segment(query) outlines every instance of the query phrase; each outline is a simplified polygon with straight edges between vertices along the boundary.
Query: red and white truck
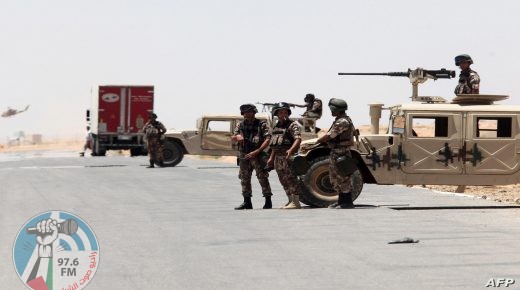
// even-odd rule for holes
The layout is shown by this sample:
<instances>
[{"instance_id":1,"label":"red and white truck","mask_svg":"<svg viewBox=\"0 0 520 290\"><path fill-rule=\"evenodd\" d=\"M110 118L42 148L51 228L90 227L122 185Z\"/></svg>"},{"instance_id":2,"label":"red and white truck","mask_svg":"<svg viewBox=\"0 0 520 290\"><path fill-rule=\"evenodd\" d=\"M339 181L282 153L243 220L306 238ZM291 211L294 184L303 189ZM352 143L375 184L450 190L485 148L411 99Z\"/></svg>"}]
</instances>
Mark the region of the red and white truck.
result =
<instances>
[{"instance_id":1,"label":"red and white truck","mask_svg":"<svg viewBox=\"0 0 520 290\"><path fill-rule=\"evenodd\" d=\"M107 150L115 150L130 149L132 156L147 154L146 146L142 129L144 125L149 119L149 112L153 112L154 96L154 86L116 85L101 85L92 89L93 102L91 109L87 111L87 122L90 127L90 138L89 147L92 151L92 156L104 156Z\"/></svg>"}]
</instances>

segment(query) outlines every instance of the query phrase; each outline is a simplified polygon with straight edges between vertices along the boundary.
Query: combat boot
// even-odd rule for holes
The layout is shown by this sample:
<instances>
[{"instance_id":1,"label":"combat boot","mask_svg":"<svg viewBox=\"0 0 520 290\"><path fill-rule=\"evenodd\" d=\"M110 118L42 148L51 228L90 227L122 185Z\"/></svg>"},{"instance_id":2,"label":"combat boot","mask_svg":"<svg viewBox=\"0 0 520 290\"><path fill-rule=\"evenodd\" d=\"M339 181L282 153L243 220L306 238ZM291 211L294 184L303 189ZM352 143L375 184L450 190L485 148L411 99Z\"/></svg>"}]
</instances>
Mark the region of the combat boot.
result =
<instances>
[{"instance_id":1,"label":"combat boot","mask_svg":"<svg viewBox=\"0 0 520 290\"><path fill-rule=\"evenodd\" d=\"M263 209L272 209L272 205L271 196L265 196L265 203L263 207Z\"/></svg>"},{"instance_id":2,"label":"combat boot","mask_svg":"<svg viewBox=\"0 0 520 290\"><path fill-rule=\"evenodd\" d=\"M291 203L292 199L291 195L287 195L288 199L287 203L280 207L280 209L282 209L289 205Z\"/></svg>"},{"instance_id":3,"label":"combat boot","mask_svg":"<svg viewBox=\"0 0 520 290\"><path fill-rule=\"evenodd\" d=\"M286 206L282 208L284 209L301 209L301 205L299 201L299 195L292 195L292 201Z\"/></svg>"},{"instance_id":4,"label":"combat boot","mask_svg":"<svg viewBox=\"0 0 520 290\"><path fill-rule=\"evenodd\" d=\"M152 160L150 160L149 163L150 165L146 167L149 168L154 168L154 161Z\"/></svg>"},{"instance_id":5,"label":"combat boot","mask_svg":"<svg viewBox=\"0 0 520 290\"><path fill-rule=\"evenodd\" d=\"M341 193L339 193L338 196L338 200L330 205L329 204L328 208L335 209L340 204L344 203L343 199L344 197L345 196Z\"/></svg>"},{"instance_id":6,"label":"combat boot","mask_svg":"<svg viewBox=\"0 0 520 290\"><path fill-rule=\"evenodd\" d=\"M336 208L339 209L350 209L354 208L354 205L352 200L352 196L351 192L346 192L348 193L340 193L340 196L343 196L342 201L343 202L340 202Z\"/></svg>"},{"instance_id":7,"label":"combat boot","mask_svg":"<svg viewBox=\"0 0 520 290\"><path fill-rule=\"evenodd\" d=\"M240 206L236 207L235 206L235 211L236 210L253 209L251 201L251 197L244 196L244 201Z\"/></svg>"}]
</instances>

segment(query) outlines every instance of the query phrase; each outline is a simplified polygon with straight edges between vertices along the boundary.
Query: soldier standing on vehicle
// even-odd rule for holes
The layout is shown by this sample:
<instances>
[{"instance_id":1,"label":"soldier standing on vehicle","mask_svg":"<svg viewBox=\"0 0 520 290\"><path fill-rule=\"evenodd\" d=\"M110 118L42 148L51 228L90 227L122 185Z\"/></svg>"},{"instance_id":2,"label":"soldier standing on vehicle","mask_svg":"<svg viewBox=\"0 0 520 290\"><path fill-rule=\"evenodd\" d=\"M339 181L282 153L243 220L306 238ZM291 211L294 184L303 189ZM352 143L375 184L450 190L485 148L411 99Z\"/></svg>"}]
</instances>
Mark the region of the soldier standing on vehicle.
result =
<instances>
[{"instance_id":1,"label":"soldier standing on vehicle","mask_svg":"<svg viewBox=\"0 0 520 290\"><path fill-rule=\"evenodd\" d=\"M305 96L304 100L306 104L304 105L294 105L300 107L305 107L306 111L301 116L305 118L300 122L304 127L306 132L310 132L310 128L315 126L317 120L321 118L322 114L322 101L314 96L315 95L310 93Z\"/></svg>"},{"instance_id":2,"label":"soldier standing on vehicle","mask_svg":"<svg viewBox=\"0 0 520 290\"><path fill-rule=\"evenodd\" d=\"M150 117L149 121L144 125L143 130L145 134L147 141L147 145L150 158L150 165L146 168L154 168L154 162L157 162L162 168L163 164L163 143L161 139L162 135L167 131L165 127L161 122L157 121L157 115L154 113L150 113L149 117Z\"/></svg>"},{"instance_id":3,"label":"soldier standing on vehicle","mask_svg":"<svg viewBox=\"0 0 520 290\"><path fill-rule=\"evenodd\" d=\"M350 147L354 144L354 131L355 129L352 120L345 114L348 107L347 102L341 99L333 98L328 103L332 116L336 118L328 132L317 140L318 143L327 143L330 149L329 178L334 189L338 194L338 201L332 204L329 208L354 208L351 191L351 175L343 176L338 172L342 171L338 167L338 159L345 156L351 157Z\"/></svg>"},{"instance_id":4,"label":"soldier standing on vehicle","mask_svg":"<svg viewBox=\"0 0 520 290\"><path fill-rule=\"evenodd\" d=\"M278 121L272 131L272 135L270 143L271 153L268 162L268 166L275 168L281 183L289 199L288 203L281 208L288 209L297 209L301 208L299 200L299 186L296 178L289 166L289 160L294 154L298 152L301 141L301 136L300 127L293 121L289 119L291 112L289 104L285 103L278 103L273 106L272 115L278 117Z\"/></svg>"},{"instance_id":5,"label":"soldier standing on vehicle","mask_svg":"<svg viewBox=\"0 0 520 290\"><path fill-rule=\"evenodd\" d=\"M236 210L253 209L251 200L252 194L251 180L253 169L256 171L256 175L261 186L263 195L265 199L265 203L262 209L268 209L272 208L272 203L271 198L272 194L270 184L268 178L269 174L265 167L267 159L267 153L263 151L269 146L270 136L269 128L266 122L255 118L255 114L258 112L256 106L252 104L245 104L240 106L241 115L244 115L244 120L237 124L232 137L232 141L239 143L239 167L240 165L239 178L241 181L242 193L244 200L242 204L234 209Z\"/></svg>"},{"instance_id":6,"label":"soldier standing on vehicle","mask_svg":"<svg viewBox=\"0 0 520 290\"><path fill-rule=\"evenodd\" d=\"M472 58L467 54L463 54L455 57L455 65L460 67L461 71L459 77L459 82L455 89L455 95L464 94L479 94L480 77L477 72L473 71L470 66L473 62Z\"/></svg>"}]
</instances>

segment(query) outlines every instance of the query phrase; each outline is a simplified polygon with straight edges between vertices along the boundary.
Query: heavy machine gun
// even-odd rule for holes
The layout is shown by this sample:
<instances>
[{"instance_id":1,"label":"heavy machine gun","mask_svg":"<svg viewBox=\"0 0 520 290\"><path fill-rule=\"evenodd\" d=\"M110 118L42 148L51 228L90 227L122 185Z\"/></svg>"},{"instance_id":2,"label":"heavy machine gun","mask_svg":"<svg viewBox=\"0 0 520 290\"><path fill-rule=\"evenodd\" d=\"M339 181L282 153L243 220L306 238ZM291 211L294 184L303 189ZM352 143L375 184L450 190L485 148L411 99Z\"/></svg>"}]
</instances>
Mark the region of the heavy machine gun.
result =
<instances>
[{"instance_id":1,"label":"heavy machine gun","mask_svg":"<svg viewBox=\"0 0 520 290\"><path fill-rule=\"evenodd\" d=\"M455 78L456 74L455 71L447 70L443 68L439 70L427 70L420 68L412 70L410 69L406 72L398 72L376 73L338 73L338 75L378 75L400 77L408 77L412 85L412 101L440 102L445 101L439 97L422 97L418 96L418 85L425 82L429 79L437 80L438 79L448 79Z\"/></svg>"}]
</instances>

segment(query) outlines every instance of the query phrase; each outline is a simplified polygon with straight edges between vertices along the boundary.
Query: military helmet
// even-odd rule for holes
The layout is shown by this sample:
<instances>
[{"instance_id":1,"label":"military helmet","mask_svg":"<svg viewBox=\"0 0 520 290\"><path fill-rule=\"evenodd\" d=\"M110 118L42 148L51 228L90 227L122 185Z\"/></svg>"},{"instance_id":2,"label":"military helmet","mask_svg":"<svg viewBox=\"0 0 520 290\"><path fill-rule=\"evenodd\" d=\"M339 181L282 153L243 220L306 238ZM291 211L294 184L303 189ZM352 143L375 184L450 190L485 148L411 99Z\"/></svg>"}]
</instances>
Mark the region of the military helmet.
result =
<instances>
[{"instance_id":1,"label":"military helmet","mask_svg":"<svg viewBox=\"0 0 520 290\"><path fill-rule=\"evenodd\" d=\"M286 109L288 110L288 114L291 115L290 105L288 103L284 102L280 102L275 104L274 105L272 109L272 114L273 116L277 116L277 112L282 109Z\"/></svg>"},{"instance_id":2,"label":"military helmet","mask_svg":"<svg viewBox=\"0 0 520 290\"><path fill-rule=\"evenodd\" d=\"M472 59L469 55L465 54L462 54L455 57L455 65L458 66L459 66L461 62L467 61L471 64L473 64L473 60Z\"/></svg>"},{"instance_id":3,"label":"military helmet","mask_svg":"<svg viewBox=\"0 0 520 290\"><path fill-rule=\"evenodd\" d=\"M315 96L314 95L309 93L308 95L307 93L304 99L305 102L313 102L315 100Z\"/></svg>"},{"instance_id":4,"label":"military helmet","mask_svg":"<svg viewBox=\"0 0 520 290\"><path fill-rule=\"evenodd\" d=\"M345 111L348 109L348 105L347 102L341 99L333 98L331 98L328 104L329 108L330 108L331 112L340 112Z\"/></svg>"},{"instance_id":5,"label":"military helmet","mask_svg":"<svg viewBox=\"0 0 520 290\"><path fill-rule=\"evenodd\" d=\"M245 115L243 114L247 112L252 112L257 113L258 111L255 105L250 103L248 104L244 104L240 106L240 109L241 115Z\"/></svg>"},{"instance_id":6,"label":"military helmet","mask_svg":"<svg viewBox=\"0 0 520 290\"><path fill-rule=\"evenodd\" d=\"M150 111L149 116L150 118L157 119L157 115L155 113L151 112Z\"/></svg>"}]
</instances>

